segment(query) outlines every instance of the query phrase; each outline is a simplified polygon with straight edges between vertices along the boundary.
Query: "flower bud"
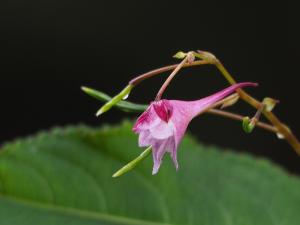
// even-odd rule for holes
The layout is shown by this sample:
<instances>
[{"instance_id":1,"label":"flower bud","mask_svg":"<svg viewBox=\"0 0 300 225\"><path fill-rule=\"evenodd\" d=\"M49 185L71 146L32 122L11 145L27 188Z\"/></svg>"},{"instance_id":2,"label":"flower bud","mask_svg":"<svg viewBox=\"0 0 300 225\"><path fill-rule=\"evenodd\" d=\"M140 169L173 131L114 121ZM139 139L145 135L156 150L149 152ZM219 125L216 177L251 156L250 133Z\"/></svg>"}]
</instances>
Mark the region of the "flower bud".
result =
<instances>
[{"instance_id":1,"label":"flower bud","mask_svg":"<svg viewBox=\"0 0 300 225\"><path fill-rule=\"evenodd\" d=\"M97 111L96 116L99 116L105 112L109 110L115 105L121 101L125 98L127 98L131 91L133 87L133 85L129 85L125 87L119 94L115 96L108 102L104 105Z\"/></svg>"}]
</instances>

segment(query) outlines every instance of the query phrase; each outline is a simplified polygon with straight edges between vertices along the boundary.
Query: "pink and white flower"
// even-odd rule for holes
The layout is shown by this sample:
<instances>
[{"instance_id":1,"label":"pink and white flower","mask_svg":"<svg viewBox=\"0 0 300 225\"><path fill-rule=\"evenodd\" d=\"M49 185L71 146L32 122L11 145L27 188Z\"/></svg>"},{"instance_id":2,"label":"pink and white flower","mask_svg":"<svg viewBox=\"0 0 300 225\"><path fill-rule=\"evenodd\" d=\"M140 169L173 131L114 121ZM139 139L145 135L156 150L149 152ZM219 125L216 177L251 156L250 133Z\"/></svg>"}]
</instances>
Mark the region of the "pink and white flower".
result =
<instances>
[{"instance_id":1,"label":"pink and white flower","mask_svg":"<svg viewBox=\"0 0 300 225\"><path fill-rule=\"evenodd\" d=\"M163 157L166 152L170 153L172 159L174 163L176 170L178 170L177 149L182 139L191 120L196 116L210 108L216 103L232 93L237 89L247 86L257 86L257 84L247 82L233 85L210 96L195 101L163 100L152 102L145 112L139 117L132 130L139 135L139 147L145 147L152 146L152 152L154 164L152 174L156 174L160 167Z\"/></svg>"}]
</instances>

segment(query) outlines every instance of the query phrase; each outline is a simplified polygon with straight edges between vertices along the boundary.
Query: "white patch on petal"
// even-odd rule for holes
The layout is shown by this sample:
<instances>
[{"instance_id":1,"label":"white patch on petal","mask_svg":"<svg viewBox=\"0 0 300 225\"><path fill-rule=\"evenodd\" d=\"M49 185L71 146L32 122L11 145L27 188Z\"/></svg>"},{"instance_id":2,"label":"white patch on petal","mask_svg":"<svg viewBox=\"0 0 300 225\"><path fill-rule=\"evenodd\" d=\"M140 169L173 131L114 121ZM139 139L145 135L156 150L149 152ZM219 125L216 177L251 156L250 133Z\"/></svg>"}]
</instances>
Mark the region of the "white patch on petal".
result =
<instances>
[{"instance_id":1,"label":"white patch on petal","mask_svg":"<svg viewBox=\"0 0 300 225\"><path fill-rule=\"evenodd\" d=\"M174 136L175 131L175 127L171 120L167 123L163 121L160 122L160 123L155 126L150 128L150 132L152 137L156 139L166 139L172 136Z\"/></svg>"},{"instance_id":2,"label":"white patch on petal","mask_svg":"<svg viewBox=\"0 0 300 225\"><path fill-rule=\"evenodd\" d=\"M152 146L153 162L154 160L153 170L153 174L156 174L158 171L162 162L164 155L171 146L175 146L174 145L173 137L169 137L168 139L159 140L155 140L155 142Z\"/></svg>"},{"instance_id":3,"label":"white patch on petal","mask_svg":"<svg viewBox=\"0 0 300 225\"><path fill-rule=\"evenodd\" d=\"M143 130L145 131L141 131L139 134L139 147L146 147L152 145L150 144L151 142L151 138L152 140L151 134L149 130Z\"/></svg>"}]
</instances>

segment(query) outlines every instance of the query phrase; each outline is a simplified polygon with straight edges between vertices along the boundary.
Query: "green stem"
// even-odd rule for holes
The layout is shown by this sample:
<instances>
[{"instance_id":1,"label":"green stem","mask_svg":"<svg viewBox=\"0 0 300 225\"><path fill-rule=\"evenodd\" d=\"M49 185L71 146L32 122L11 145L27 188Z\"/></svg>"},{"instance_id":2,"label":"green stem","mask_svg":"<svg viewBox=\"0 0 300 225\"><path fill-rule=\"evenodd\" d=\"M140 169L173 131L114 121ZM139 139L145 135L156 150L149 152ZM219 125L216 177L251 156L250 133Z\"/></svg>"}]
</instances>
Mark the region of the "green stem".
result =
<instances>
[{"instance_id":1,"label":"green stem","mask_svg":"<svg viewBox=\"0 0 300 225\"><path fill-rule=\"evenodd\" d=\"M244 121L242 120L246 117L235 113L232 113L227 111L215 109L210 109L207 113L223 117L238 121ZM267 124L263 122L257 122L256 126L265 130L276 134L278 131L274 126Z\"/></svg>"},{"instance_id":2,"label":"green stem","mask_svg":"<svg viewBox=\"0 0 300 225\"><path fill-rule=\"evenodd\" d=\"M230 84L234 84L237 83L234 79L225 68L219 60L216 60L214 65L218 68L225 78Z\"/></svg>"}]
</instances>

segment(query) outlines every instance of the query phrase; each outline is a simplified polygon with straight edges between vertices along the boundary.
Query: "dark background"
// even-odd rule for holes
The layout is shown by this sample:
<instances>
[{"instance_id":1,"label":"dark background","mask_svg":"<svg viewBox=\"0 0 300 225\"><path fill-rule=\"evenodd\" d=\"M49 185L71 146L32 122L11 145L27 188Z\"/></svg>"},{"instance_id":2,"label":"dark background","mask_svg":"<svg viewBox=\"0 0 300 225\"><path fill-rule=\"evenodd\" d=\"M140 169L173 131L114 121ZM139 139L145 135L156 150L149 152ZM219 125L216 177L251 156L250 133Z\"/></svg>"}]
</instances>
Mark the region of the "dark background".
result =
<instances>
[{"instance_id":1,"label":"dark background","mask_svg":"<svg viewBox=\"0 0 300 225\"><path fill-rule=\"evenodd\" d=\"M79 89L81 85L90 86L114 95L125 86L128 80L141 73L161 66L177 62L171 56L179 50L187 51L201 49L213 52L235 76L238 81L256 81L261 85L257 88L248 88L249 92L261 99L266 96L280 99L281 103L274 111L288 124L300 138L300 110L298 105L299 87L299 77L298 66L299 52L297 35L299 26L290 6L285 3L260 4L223 1L130 1L26 0L11 0L0 2L0 56L0 85L1 116L0 123L0 143L7 141L58 125L74 124L81 122L96 126L106 123L117 123L129 115L113 110L99 118L93 116L100 104L82 93ZM190 127L191 132L202 142L230 148L271 159L294 173L300 173L300 159L287 143L278 139L274 135L258 129L251 135L244 134L239 123L209 115L205 115L194 120ZM212 65L185 70L178 75L165 94L166 98L187 99L197 99L225 87L226 83L218 71ZM130 100L141 102L148 102L152 100L167 74L146 81L133 91ZM231 109L250 116L254 115L255 111L242 102ZM136 115L130 115L133 119Z\"/></svg>"}]
</instances>

